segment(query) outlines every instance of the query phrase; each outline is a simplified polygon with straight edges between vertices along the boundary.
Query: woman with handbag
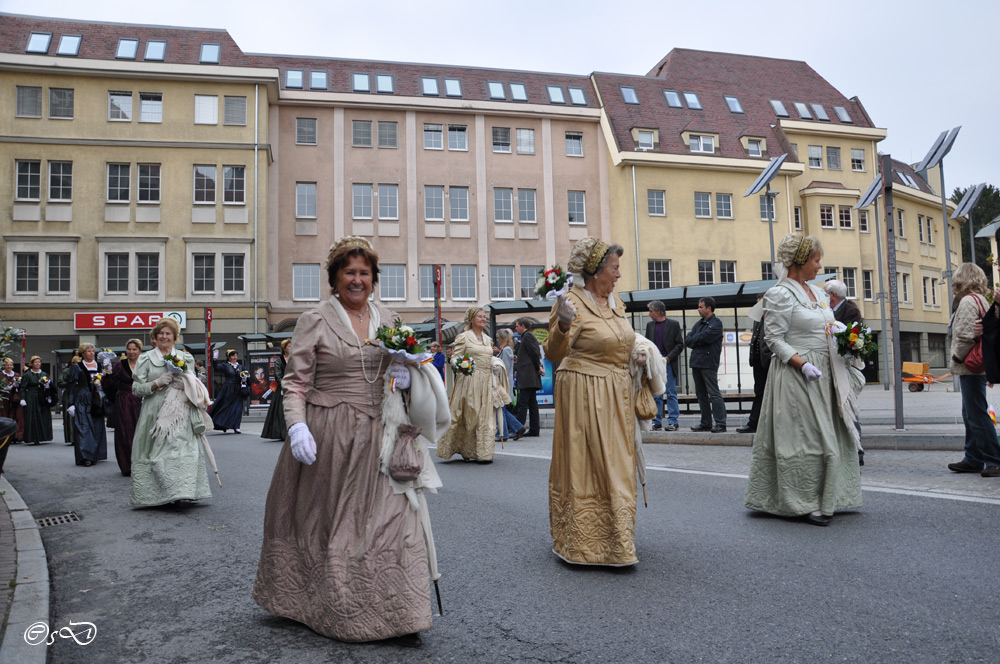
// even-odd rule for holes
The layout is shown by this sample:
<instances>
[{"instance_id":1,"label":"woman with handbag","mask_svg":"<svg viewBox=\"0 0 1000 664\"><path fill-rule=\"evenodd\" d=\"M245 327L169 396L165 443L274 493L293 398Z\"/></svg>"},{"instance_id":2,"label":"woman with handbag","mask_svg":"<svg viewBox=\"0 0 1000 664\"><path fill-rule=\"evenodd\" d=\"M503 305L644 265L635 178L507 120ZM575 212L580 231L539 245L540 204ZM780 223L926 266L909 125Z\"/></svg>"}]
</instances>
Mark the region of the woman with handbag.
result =
<instances>
[{"instance_id":1,"label":"woman with handbag","mask_svg":"<svg viewBox=\"0 0 1000 664\"><path fill-rule=\"evenodd\" d=\"M226 361L216 363L215 368L218 373L223 379L222 387L209 410L213 423L214 429L224 432L231 429L239 435L242 419L244 398L250 393L243 375L243 366L239 361L238 351L229 348L226 354Z\"/></svg>"},{"instance_id":2,"label":"woman with handbag","mask_svg":"<svg viewBox=\"0 0 1000 664\"><path fill-rule=\"evenodd\" d=\"M104 397L101 387L101 374L99 364L95 358L96 352L94 345L86 342L80 349L81 357L80 361L72 365L67 387L70 405L67 410L73 422L73 441L76 465L88 467L107 458L107 439L103 405Z\"/></svg>"},{"instance_id":3,"label":"woman with handbag","mask_svg":"<svg viewBox=\"0 0 1000 664\"><path fill-rule=\"evenodd\" d=\"M976 326L989 307L985 297L988 291L987 278L982 269L973 263L963 263L955 271L952 281L954 300L951 330L952 337L950 371L959 377L962 399L962 415L965 428L965 454L963 460L947 465L950 470L960 473L979 473L984 477L1000 477L1000 447L995 427L989 415L986 394L987 381L982 363L981 346L981 327Z\"/></svg>"}]
</instances>

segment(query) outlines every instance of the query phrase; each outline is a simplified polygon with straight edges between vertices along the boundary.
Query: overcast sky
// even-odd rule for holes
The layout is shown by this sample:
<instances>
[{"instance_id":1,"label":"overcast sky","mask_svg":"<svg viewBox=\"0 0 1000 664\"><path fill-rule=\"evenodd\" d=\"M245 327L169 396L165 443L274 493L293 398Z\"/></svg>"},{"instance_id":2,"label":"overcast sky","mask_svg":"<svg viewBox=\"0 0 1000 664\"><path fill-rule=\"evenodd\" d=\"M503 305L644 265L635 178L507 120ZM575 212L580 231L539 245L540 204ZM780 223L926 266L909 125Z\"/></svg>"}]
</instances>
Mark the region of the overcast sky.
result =
<instances>
[{"instance_id":1,"label":"overcast sky","mask_svg":"<svg viewBox=\"0 0 1000 664\"><path fill-rule=\"evenodd\" d=\"M543 0L442 0L427 3L410 0L343 1L339 0L169 0L165 2L130 2L99 0L0 0L1 12L102 21L226 29L245 52L289 54L479 66L589 75L593 70L643 75L674 47L803 60L847 97L858 96L877 125L889 131L879 150L911 164L920 161L941 131L963 126L953 149L945 160L946 191L984 181L1000 187L1000 131L995 120L1000 100L997 83L999 4L996 0L844 0L834 3L768 3L745 0L634 0L630 2Z\"/></svg>"}]
</instances>

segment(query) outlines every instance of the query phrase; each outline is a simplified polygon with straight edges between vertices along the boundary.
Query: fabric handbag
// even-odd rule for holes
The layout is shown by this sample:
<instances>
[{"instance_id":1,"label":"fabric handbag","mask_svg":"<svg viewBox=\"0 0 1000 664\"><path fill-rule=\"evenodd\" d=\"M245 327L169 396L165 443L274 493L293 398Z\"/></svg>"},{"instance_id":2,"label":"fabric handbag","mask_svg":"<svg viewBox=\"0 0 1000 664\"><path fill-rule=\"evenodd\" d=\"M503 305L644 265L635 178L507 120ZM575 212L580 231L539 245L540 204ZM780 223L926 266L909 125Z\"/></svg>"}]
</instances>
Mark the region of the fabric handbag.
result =
<instances>
[{"instance_id":1,"label":"fabric handbag","mask_svg":"<svg viewBox=\"0 0 1000 664\"><path fill-rule=\"evenodd\" d=\"M982 336L980 336L962 362L968 370L975 374L981 374L985 372L985 366L983 358ZM985 315L986 311L980 302L981 297L976 297L975 299L980 315L980 320Z\"/></svg>"},{"instance_id":2,"label":"fabric handbag","mask_svg":"<svg viewBox=\"0 0 1000 664\"><path fill-rule=\"evenodd\" d=\"M635 394L635 415L640 420L651 420L658 416L658 409L648 383L644 381L642 386Z\"/></svg>"},{"instance_id":3,"label":"fabric handbag","mask_svg":"<svg viewBox=\"0 0 1000 664\"><path fill-rule=\"evenodd\" d=\"M242 383L240 389L240 393L243 398L245 398L249 396L250 392L248 385L246 383Z\"/></svg>"},{"instance_id":4,"label":"fabric handbag","mask_svg":"<svg viewBox=\"0 0 1000 664\"><path fill-rule=\"evenodd\" d=\"M418 477L423 468L423 457L418 438L421 432L420 427L412 424L400 424L397 429L397 437L394 449L389 462L388 469L390 477L399 482L404 482L414 480Z\"/></svg>"}]
</instances>

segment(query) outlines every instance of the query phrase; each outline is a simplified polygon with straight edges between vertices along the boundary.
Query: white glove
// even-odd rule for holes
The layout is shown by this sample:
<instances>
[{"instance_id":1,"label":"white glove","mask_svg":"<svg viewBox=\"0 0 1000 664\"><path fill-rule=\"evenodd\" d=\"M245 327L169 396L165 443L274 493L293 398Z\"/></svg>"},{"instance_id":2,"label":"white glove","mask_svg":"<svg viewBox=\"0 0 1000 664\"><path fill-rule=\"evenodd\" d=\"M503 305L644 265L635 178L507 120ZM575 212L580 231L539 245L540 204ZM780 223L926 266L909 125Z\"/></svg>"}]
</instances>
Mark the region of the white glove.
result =
<instances>
[{"instance_id":1,"label":"white glove","mask_svg":"<svg viewBox=\"0 0 1000 664\"><path fill-rule=\"evenodd\" d=\"M559 321L566 324L568 326L572 324L576 316L576 309L574 304L567 298L564 296L559 298L556 311Z\"/></svg>"},{"instance_id":2,"label":"white glove","mask_svg":"<svg viewBox=\"0 0 1000 664\"><path fill-rule=\"evenodd\" d=\"M172 380L172 376L170 372L166 372L157 378L153 380L153 385L159 388L163 388L169 385Z\"/></svg>"},{"instance_id":3,"label":"white glove","mask_svg":"<svg viewBox=\"0 0 1000 664\"><path fill-rule=\"evenodd\" d=\"M23 399L21 399L20 402L20 406L24 407L27 405L25 400Z\"/></svg>"},{"instance_id":4,"label":"white glove","mask_svg":"<svg viewBox=\"0 0 1000 664\"><path fill-rule=\"evenodd\" d=\"M213 359L218 359L219 354L219 350L218 349L214 349L212 355Z\"/></svg>"},{"instance_id":5,"label":"white glove","mask_svg":"<svg viewBox=\"0 0 1000 664\"><path fill-rule=\"evenodd\" d=\"M811 363L807 362L801 366L801 371L807 380L807 381L812 382L820 379L823 375L821 371Z\"/></svg>"},{"instance_id":6,"label":"white glove","mask_svg":"<svg viewBox=\"0 0 1000 664\"><path fill-rule=\"evenodd\" d=\"M394 362L390 367L389 371L389 375L392 380L392 391L407 389L410 385L410 376L409 372L403 364Z\"/></svg>"},{"instance_id":7,"label":"white glove","mask_svg":"<svg viewBox=\"0 0 1000 664\"><path fill-rule=\"evenodd\" d=\"M311 465L316 459L316 443L305 422L300 422L293 425L288 429L291 451L294 458L305 465Z\"/></svg>"},{"instance_id":8,"label":"white glove","mask_svg":"<svg viewBox=\"0 0 1000 664\"><path fill-rule=\"evenodd\" d=\"M70 405L67 409L67 412L71 418L75 416L75 407L74 405Z\"/></svg>"}]
</instances>

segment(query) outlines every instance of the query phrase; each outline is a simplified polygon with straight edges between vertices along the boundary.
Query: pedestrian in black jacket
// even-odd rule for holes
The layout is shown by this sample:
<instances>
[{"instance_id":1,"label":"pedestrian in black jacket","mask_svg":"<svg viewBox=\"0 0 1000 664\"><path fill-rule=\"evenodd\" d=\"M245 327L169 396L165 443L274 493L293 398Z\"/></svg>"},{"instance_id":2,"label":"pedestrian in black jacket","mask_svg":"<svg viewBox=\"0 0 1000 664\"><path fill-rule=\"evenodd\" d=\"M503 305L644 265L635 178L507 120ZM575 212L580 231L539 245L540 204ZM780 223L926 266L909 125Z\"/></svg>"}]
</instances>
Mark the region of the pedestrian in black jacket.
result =
<instances>
[{"instance_id":1,"label":"pedestrian in black jacket","mask_svg":"<svg viewBox=\"0 0 1000 664\"><path fill-rule=\"evenodd\" d=\"M701 318L688 333L684 343L691 349L689 363L694 381L701 414L701 421L698 426L692 427L692 431L710 431L714 433L726 432L727 415L725 404L718 383L718 375L723 337L723 327L721 321L714 315L715 301L713 297L704 297L698 301L698 312Z\"/></svg>"},{"instance_id":2,"label":"pedestrian in black jacket","mask_svg":"<svg viewBox=\"0 0 1000 664\"><path fill-rule=\"evenodd\" d=\"M678 364L680 355L684 347L684 342L679 323L665 316L665 305L661 300L651 301L648 307L652 321L647 323L645 336L656 345L668 366L666 385L666 390L663 395L654 397L658 411L657 417L652 420L652 430L663 429L669 431L677 431L679 420L679 408L676 390L676 381L678 377ZM664 413L664 399L666 399L667 413L667 424L663 425L662 420Z\"/></svg>"},{"instance_id":3,"label":"pedestrian in black jacket","mask_svg":"<svg viewBox=\"0 0 1000 664\"><path fill-rule=\"evenodd\" d=\"M521 337L515 360L515 386L517 390L517 411L516 416L519 421L528 425L528 436L538 437L540 431L540 423L536 392L541 388L541 377L544 373L539 342L530 329L531 321L525 318L521 318L514 322L514 329Z\"/></svg>"},{"instance_id":4,"label":"pedestrian in black jacket","mask_svg":"<svg viewBox=\"0 0 1000 664\"><path fill-rule=\"evenodd\" d=\"M761 319L753 323L750 346L749 359L754 378L754 398L747 425L735 429L739 433L756 433L762 401L772 355L770 348L764 338L764 314L761 310ZM762 293L758 297L758 303L763 297Z\"/></svg>"}]
</instances>

